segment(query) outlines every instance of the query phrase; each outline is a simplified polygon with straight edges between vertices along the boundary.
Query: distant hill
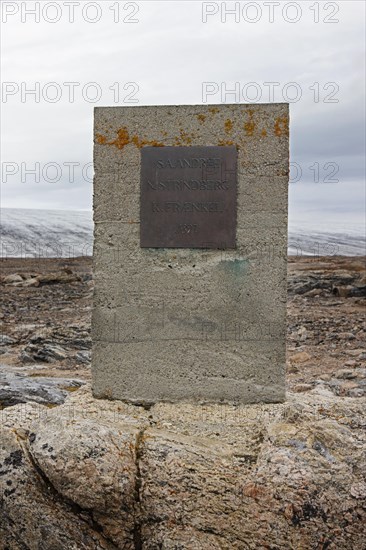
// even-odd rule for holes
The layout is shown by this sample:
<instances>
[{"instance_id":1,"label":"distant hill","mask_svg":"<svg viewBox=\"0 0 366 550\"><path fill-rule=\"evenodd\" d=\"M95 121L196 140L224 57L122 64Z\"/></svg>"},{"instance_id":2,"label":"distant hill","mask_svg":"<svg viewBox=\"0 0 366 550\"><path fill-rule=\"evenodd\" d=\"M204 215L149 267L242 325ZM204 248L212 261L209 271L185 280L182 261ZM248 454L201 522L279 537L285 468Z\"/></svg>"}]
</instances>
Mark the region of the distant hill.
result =
<instances>
[{"instance_id":1,"label":"distant hill","mask_svg":"<svg viewBox=\"0 0 366 550\"><path fill-rule=\"evenodd\" d=\"M1 228L0 235L1 241L0 258L11 257L62 257L67 258L81 256L91 256L93 243L93 228L92 213L87 211L38 210L27 209L1 209ZM365 245L365 233L364 224L358 222L343 224L341 217L339 222L329 222L323 217L319 223L314 215L314 221L290 221L289 234L289 254L303 256L318 255L322 256L335 255L355 256L366 254Z\"/></svg>"}]
</instances>

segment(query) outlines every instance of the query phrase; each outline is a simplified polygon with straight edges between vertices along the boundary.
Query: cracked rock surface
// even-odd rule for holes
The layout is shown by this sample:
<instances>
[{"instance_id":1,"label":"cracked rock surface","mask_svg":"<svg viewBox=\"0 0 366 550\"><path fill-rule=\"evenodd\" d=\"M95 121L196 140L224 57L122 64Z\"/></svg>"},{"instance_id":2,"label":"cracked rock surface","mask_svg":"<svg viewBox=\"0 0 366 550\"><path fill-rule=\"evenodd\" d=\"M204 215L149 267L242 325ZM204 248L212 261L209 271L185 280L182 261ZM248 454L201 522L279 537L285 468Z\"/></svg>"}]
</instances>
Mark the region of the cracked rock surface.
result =
<instances>
[{"instance_id":1,"label":"cracked rock surface","mask_svg":"<svg viewBox=\"0 0 366 550\"><path fill-rule=\"evenodd\" d=\"M119 402L94 399L88 385L69 396L63 405L53 408L34 403L21 404L3 409L0 451L0 549L89 549L233 549L282 548L363 549L366 536L366 511L364 398L354 399L314 390L304 393L289 394L287 404L233 406L226 405L158 404L148 410Z\"/></svg>"}]
</instances>

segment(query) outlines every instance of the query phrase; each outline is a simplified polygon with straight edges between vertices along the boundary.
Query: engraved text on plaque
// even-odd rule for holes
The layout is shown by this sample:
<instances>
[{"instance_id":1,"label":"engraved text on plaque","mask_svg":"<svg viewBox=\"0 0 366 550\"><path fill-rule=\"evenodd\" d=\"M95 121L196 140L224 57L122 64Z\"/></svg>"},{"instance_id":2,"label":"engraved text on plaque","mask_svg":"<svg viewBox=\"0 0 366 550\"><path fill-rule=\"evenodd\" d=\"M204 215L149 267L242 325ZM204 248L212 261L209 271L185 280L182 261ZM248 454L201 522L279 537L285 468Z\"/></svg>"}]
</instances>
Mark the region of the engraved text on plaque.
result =
<instances>
[{"instance_id":1,"label":"engraved text on plaque","mask_svg":"<svg viewBox=\"0 0 366 550\"><path fill-rule=\"evenodd\" d=\"M237 161L237 147L216 146L168 147L145 147L141 149L140 237L140 247L212 248L216 249L235 248L236 240Z\"/></svg>"}]
</instances>

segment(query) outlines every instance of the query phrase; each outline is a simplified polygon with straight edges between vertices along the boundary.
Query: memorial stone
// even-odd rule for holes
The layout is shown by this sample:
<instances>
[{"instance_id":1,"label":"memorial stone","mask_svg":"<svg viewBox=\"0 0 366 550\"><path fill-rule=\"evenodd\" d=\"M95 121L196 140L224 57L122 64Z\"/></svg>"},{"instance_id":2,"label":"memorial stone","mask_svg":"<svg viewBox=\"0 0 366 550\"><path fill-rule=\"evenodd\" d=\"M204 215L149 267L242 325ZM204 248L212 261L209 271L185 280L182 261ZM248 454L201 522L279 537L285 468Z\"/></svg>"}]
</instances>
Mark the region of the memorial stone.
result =
<instances>
[{"instance_id":1,"label":"memorial stone","mask_svg":"<svg viewBox=\"0 0 366 550\"><path fill-rule=\"evenodd\" d=\"M285 400L285 365L288 185L289 171L289 117L287 104L225 104L221 105L106 107L95 108L94 163L94 271L95 283L92 326L93 340L92 367L94 396L149 405L158 401L277 402Z\"/></svg>"}]
</instances>

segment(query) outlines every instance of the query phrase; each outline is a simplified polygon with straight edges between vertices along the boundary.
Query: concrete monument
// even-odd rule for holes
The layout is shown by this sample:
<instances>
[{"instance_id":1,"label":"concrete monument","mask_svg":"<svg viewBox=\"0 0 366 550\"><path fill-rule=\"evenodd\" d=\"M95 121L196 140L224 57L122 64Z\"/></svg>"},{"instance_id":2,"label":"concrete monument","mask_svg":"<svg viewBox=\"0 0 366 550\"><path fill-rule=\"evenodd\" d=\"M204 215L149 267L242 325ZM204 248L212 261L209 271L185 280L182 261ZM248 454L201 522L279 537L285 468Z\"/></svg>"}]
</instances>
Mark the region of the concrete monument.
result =
<instances>
[{"instance_id":1,"label":"concrete monument","mask_svg":"<svg viewBox=\"0 0 366 550\"><path fill-rule=\"evenodd\" d=\"M92 362L94 396L120 399L148 405L160 401L279 402L285 399L285 343L287 248L287 207L289 164L289 117L287 104L109 107L95 109L94 264L93 349Z\"/></svg>"}]
</instances>

